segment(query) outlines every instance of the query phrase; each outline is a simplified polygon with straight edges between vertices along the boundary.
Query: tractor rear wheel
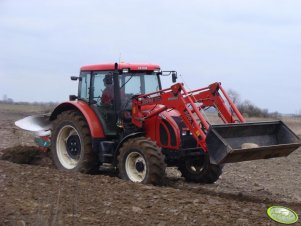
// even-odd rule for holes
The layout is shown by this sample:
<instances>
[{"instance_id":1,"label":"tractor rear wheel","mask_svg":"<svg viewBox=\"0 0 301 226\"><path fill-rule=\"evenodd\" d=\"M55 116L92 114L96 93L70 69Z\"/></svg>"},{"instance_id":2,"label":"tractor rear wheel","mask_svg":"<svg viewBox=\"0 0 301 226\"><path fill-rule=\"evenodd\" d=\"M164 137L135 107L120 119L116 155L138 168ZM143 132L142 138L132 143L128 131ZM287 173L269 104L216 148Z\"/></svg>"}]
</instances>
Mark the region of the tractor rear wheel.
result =
<instances>
[{"instance_id":1,"label":"tractor rear wheel","mask_svg":"<svg viewBox=\"0 0 301 226\"><path fill-rule=\"evenodd\" d=\"M56 120L54 120L53 124L52 137L52 141L51 148L52 158L57 168L64 171L72 171L86 173L91 173L97 170L99 165L98 160L96 154L92 151L91 138L89 127L84 117L78 111L70 110L71 111L66 111L58 115Z\"/></svg>"},{"instance_id":2,"label":"tractor rear wheel","mask_svg":"<svg viewBox=\"0 0 301 226\"><path fill-rule=\"evenodd\" d=\"M221 165L216 165L210 164L209 157L207 154L206 154L196 157L190 157L186 158L179 164L178 168L182 175L188 182L207 183L213 183L218 180L221 174L222 174L222 170L223 166Z\"/></svg>"},{"instance_id":3,"label":"tractor rear wheel","mask_svg":"<svg viewBox=\"0 0 301 226\"><path fill-rule=\"evenodd\" d=\"M118 162L119 178L127 180L134 182L146 184L161 185L163 181L165 174L166 165L164 161L164 156L160 149L156 144L156 143L147 138L143 137L139 137L130 139L123 144L120 150L118 157Z\"/></svg>"}]
</instances>

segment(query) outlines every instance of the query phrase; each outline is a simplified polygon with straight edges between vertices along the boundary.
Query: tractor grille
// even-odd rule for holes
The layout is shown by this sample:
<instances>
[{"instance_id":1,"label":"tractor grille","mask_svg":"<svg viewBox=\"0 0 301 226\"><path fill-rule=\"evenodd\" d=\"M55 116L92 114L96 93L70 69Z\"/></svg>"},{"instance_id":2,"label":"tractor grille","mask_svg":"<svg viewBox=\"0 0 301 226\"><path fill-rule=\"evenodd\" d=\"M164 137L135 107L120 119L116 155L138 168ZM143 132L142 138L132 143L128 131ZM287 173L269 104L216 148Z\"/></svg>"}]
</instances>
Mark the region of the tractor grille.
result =
<instances>
[{"instance_id":1,"label":"tractor grille","mask_svg":"<svg viewBox=\"0 0 301 226\"><path fill-rule=\"evenodd\" d=\"M163 119L161 124L160 125L160 140L161 144L167 146L165 145L176 146L176 137L175 132L171 125L164 119ZM170 136L170 145L168 142L168 133Z\"/></svg>"},{"instance_id":2,"label":"tractor grille","mask_svg":"<svg viewBox=\"0 0 301 226\"><path fill-rule=\"evenodd\" d=\"M185 132L184 128L186 127L184 123L181 119L180 117L172 117L177 124L179 128L181 136L181 148L184 149L189 148L193 148L197 147L197 143L193 136L192 135L189 131Z\"/></svg>"}]
</instances>

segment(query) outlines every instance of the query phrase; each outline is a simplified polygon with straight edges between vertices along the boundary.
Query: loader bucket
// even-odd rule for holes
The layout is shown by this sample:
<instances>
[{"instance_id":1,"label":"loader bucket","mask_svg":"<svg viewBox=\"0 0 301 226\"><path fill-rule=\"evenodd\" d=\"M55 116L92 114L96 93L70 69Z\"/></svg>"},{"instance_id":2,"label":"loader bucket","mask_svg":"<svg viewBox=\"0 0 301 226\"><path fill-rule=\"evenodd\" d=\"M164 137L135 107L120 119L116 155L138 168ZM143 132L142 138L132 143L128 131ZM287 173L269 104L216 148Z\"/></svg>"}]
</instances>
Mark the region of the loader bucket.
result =
<instances>
[{"instance_id":1,"label":"loader bucket","mask_svg":"<svg viewBox=\"0 0 301 226\"><path fill-rule=\"evenodd\" d=\"M244 123L240 124L212 125L208 131L206 141L210 158L211 164L220 164L253 160L287 156L299 147L301 146L301 140L281 121L274 121L272 122Z\"/></svg>"}]
</instances>

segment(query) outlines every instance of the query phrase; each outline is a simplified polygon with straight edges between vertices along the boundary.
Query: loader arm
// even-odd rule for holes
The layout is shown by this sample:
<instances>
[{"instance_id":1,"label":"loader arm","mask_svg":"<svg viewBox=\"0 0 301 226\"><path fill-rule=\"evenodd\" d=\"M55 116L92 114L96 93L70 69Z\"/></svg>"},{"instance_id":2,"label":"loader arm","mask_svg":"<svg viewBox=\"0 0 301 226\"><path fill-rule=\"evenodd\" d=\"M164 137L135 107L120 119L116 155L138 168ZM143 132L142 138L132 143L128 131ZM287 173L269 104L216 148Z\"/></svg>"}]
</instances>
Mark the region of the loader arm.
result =
<instances>
[{"instance_id":1,"label":"loader arm","mask_svg":"<svg viewBox=\"0 0 301 226\"><path fill-rule=\"evenodd\" d=\"M190 131L195 139L199 147L205 152L209 152L210 160L211 164L219 164L269 158L286 156L301 146L301 141L282 121L268 122L246 123L244 118L223 88L220 83L214 83L205 88L187 92L182 83L177 83L169 88L152 93L138 96L132 100L132 123L140 129L143 125L144 120L158 115L162 112L170 109L174 109L178 111L183 122ZM225 125L210 125L201 112L204 108L212 106L216 108L220 117L223 121ZM143 110L146 105L156 106L149 110Z\"/></svg>"},{"instance_id":2,"label":"loader arm","mask_svg":"<svg viewBox=\"0 0 301 226\"><path fill-rule=\"evenodd\" d=\"M192 96L192 99L196 102L201 103L201 108L212 107L210 106L215 107L215 108L218 112L220 117L223 121L225 123L245 122L245 120L237 108L223 88L220 83L214 83L208 86L208 87L192 91L191 90L188 94ZM221 97L224 96L230 107L230 108L226 106L224 99ZM238 119L235 119L235 115L236 117Z\"/></svg>"},{"instance_id":3,"label":"loader arm","mask_svg":"<svg viewBox=\"0 0 301 226\"><path fill-rule=\"evenodd\" d=\"M169 88L156 92L139 96L133 100L132 117L132 122L138 127L142 127L143 121L146 119L159 114L168 109L177 109L180 113L180 117L192 134L201 148L206 152L208 149L206 143L206 134L210 126L201 112L200 109L212 106L217 109L222 120L227 123L246 122L232 101L228 102L230 109L226 104L219 92L220 89L227 100L231 100L226 93L221 87L221 83L214 83L205 88L200 89L188 92L182 83L177 83ZM148 112L142 112L141 107L146 105L160 105L160 108L156 108L156 110ZM236 120L233 114L234 112L239 121Z\"/></svg>"}]
</instances>

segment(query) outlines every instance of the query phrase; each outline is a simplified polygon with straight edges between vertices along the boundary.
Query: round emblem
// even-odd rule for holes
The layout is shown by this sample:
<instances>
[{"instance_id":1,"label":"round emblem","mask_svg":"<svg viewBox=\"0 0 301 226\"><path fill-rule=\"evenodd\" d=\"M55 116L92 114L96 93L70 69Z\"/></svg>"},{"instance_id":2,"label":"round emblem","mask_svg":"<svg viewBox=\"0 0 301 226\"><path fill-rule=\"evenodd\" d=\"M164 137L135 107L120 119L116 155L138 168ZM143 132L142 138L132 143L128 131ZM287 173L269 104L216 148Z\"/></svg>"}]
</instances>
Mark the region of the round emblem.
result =
<instances>
[{"instance_id":1,"label":"round emblem","mask_svg":"<svg viewBox=\"0 0 301 226\"><path fill-rule=\"evenodd\" d=\"M286 207L280 206L272 206L267 209L267 215L273 220L280 223L287 224L293 224L297 222L298 220L298 215L292 210Z\"/></svg>"}]
</instances>

